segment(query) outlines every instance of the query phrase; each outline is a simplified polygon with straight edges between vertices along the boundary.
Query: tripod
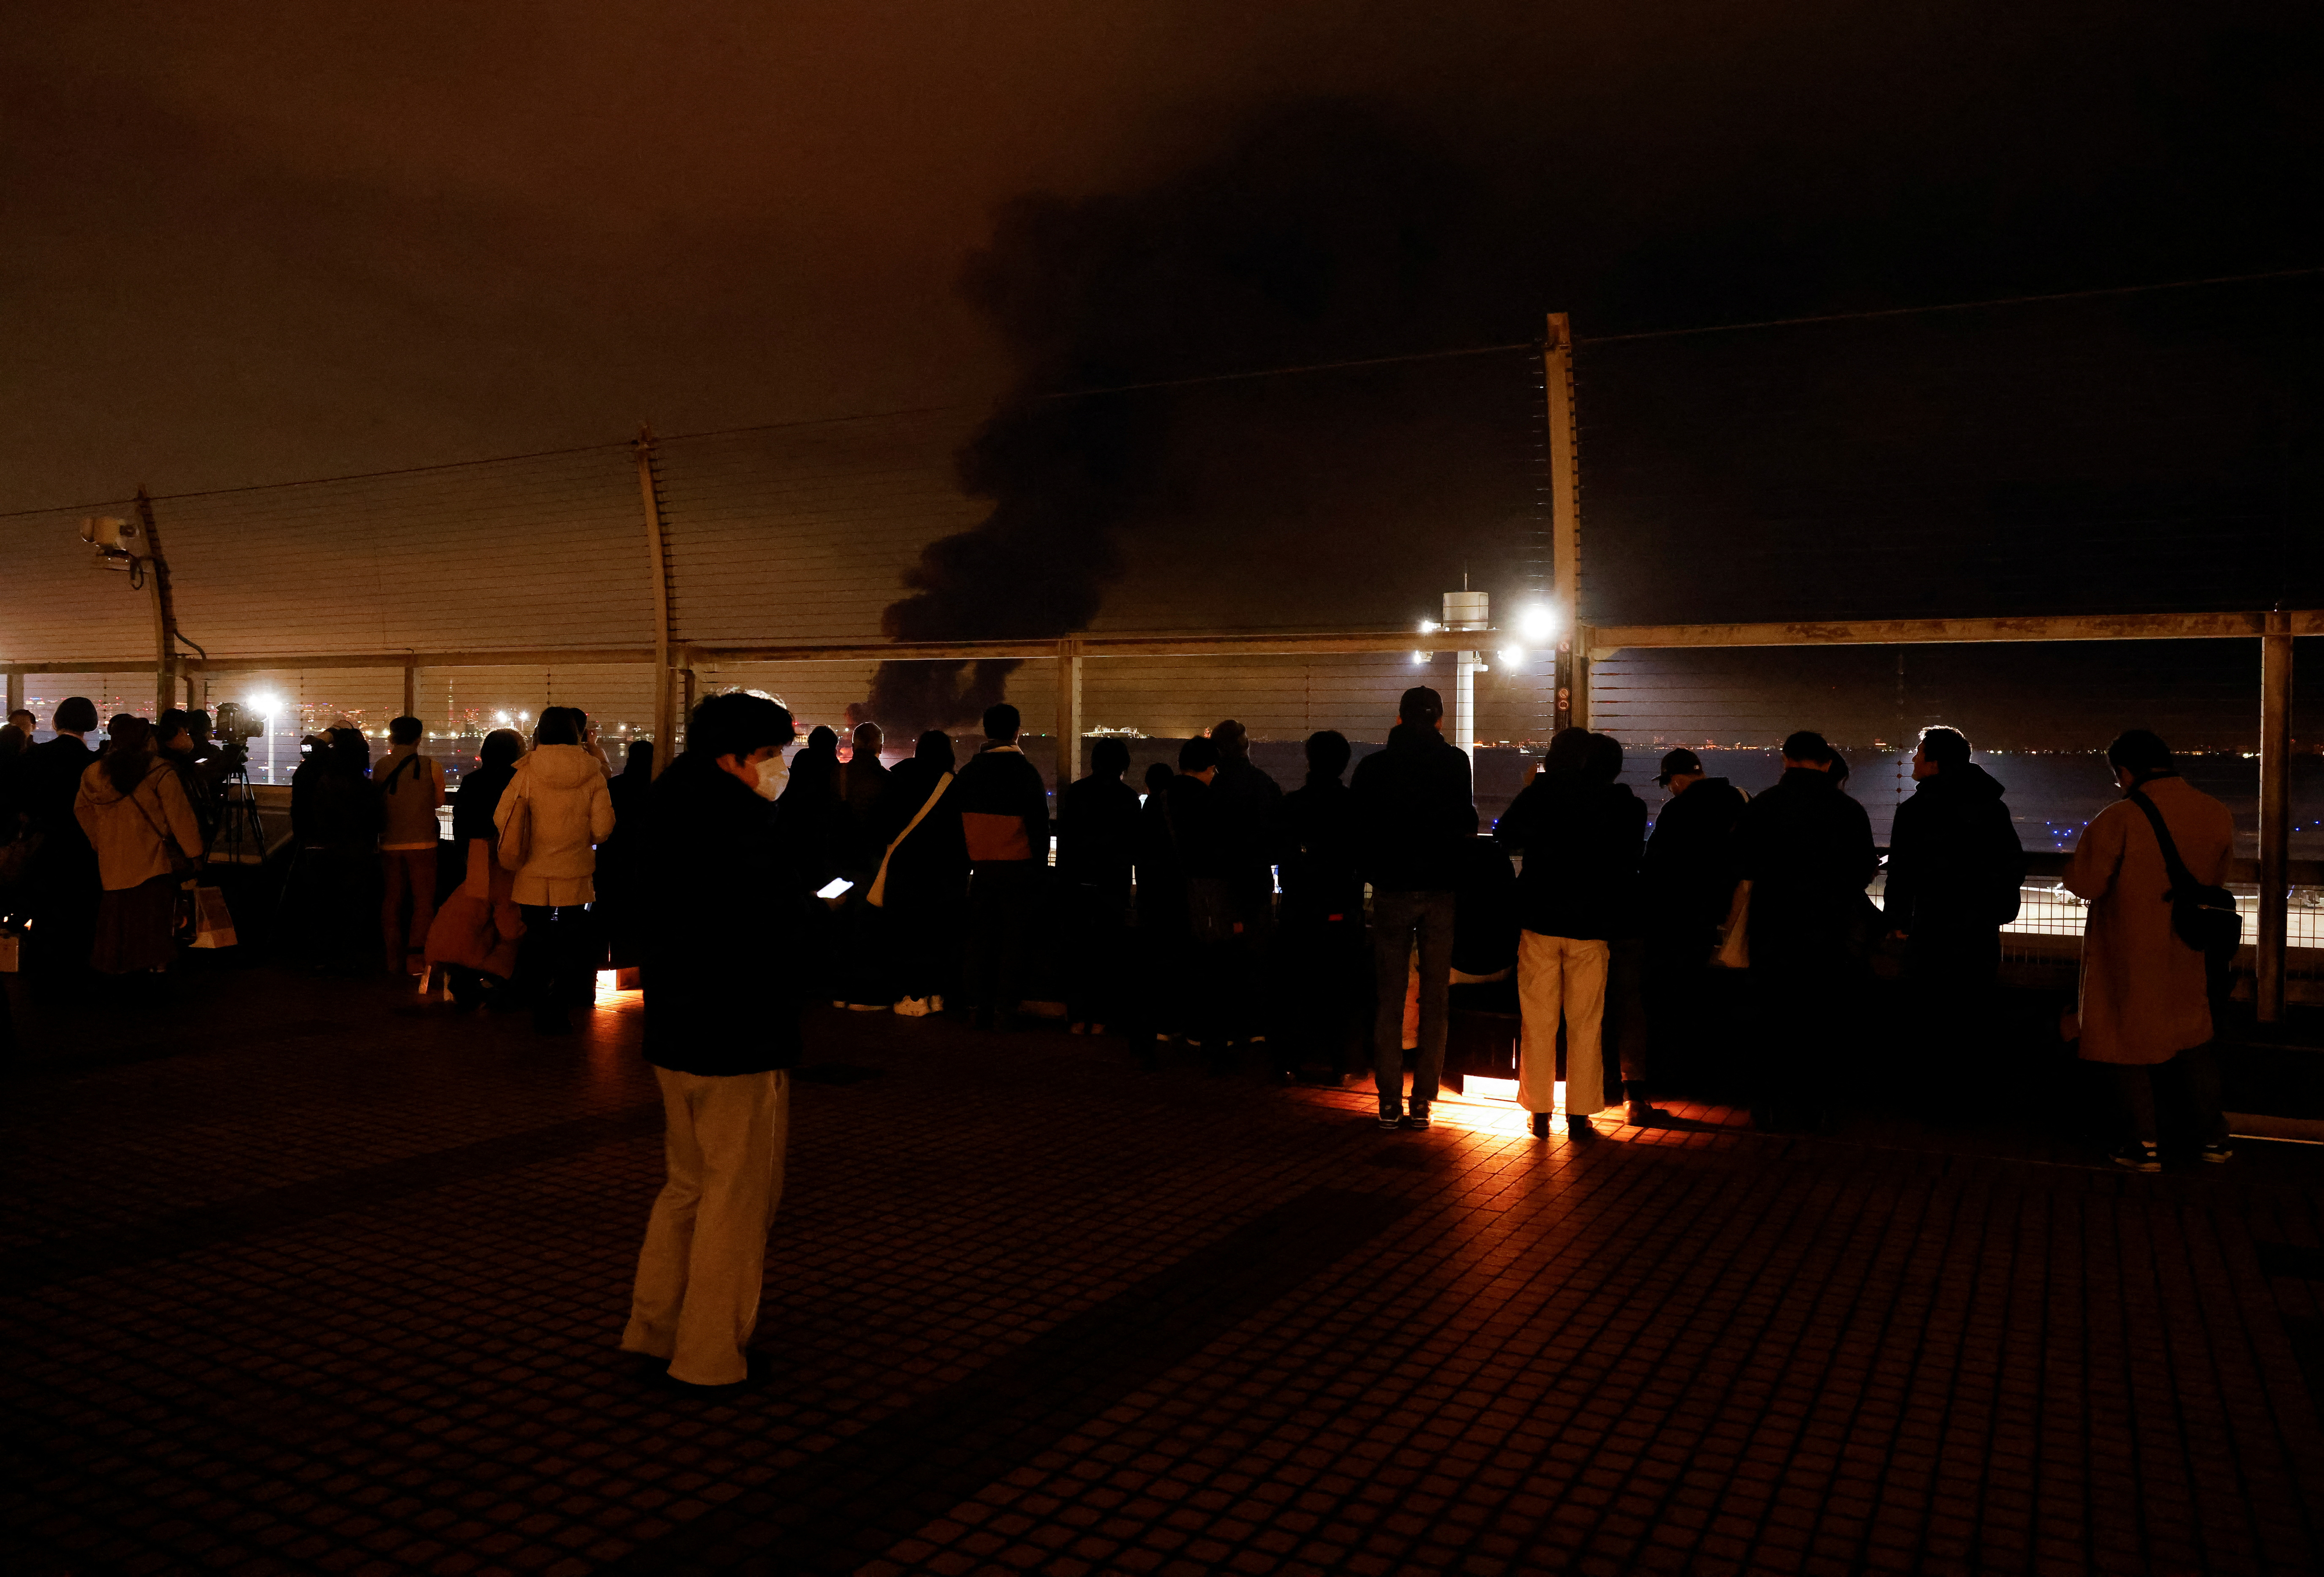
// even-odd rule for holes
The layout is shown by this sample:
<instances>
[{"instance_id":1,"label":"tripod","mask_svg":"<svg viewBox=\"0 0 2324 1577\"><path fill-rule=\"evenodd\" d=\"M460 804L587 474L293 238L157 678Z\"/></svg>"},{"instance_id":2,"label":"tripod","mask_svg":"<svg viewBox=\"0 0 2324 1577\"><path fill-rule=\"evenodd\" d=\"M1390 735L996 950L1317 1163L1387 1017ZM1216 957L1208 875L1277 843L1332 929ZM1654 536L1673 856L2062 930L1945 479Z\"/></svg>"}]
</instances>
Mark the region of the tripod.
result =
<instances>
[{"instance_id":1,"label":"tripod","mask_svg":"<svg viewBox=\"0 0 2324 1577\"><path fill-rule=\"evenodd\" d=\"M264 863L266 843L258 805L251 786L245 757L230 764L221 786L223 817L209 856L213 862L240 865Z\"/></svg>"}]
</instances>

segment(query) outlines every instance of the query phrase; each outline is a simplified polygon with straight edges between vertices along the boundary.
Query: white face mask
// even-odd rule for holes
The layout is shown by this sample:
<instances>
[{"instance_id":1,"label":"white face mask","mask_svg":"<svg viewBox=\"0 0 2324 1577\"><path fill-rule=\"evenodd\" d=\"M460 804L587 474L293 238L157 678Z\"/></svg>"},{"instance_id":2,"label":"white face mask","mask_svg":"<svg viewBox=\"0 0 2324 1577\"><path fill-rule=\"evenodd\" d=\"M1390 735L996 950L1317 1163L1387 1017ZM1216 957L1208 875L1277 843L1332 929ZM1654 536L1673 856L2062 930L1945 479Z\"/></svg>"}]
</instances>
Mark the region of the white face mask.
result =
<instances>
[{"instance_id":1,"label":"white face mask","mask_svg":"<svg viewBox=\"0 0 2324 1577\"><path fill-rule=\"evenodd\" d=\"M761 798L771 801L779 798L787 783L788 767L781 755L778 754L755 764L756 781L753 789Z\"/></svg>"}]
</instances>

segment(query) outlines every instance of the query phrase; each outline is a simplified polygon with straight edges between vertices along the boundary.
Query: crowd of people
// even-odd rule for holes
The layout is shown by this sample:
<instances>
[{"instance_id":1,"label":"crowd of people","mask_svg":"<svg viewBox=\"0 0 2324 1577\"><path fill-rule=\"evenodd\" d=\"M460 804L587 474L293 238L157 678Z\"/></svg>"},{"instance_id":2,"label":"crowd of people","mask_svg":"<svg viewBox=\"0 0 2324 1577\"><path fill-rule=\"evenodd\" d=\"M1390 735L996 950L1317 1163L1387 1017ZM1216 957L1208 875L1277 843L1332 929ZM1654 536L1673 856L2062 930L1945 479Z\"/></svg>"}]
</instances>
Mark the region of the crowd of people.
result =
<instances>
[{"instance_id":1,"label":"crowd of people","mask_svg":"<svg viewBox=\"0 0 2324 1577\"><path fill-rule=\"evenodd\" d=\"M1011 1030L1036 983L1062 998L1073 1033L1125 1035L1148 1056L1179 1042L1219 1070L1252 1059L1284 1074L1370 1067L1382 1129L1427 1129L1459 1004L1516 1018L1517 1097L1542 1135L1558 1114L1581 1139L1607 1106L1655 1124L1654 1082L1709 1039L1740 1044L1760 1126L1814 1130L1831 1114L1833 1024L1847 1022L1874 950L1901 952L1914 1042L1934 1051L1991 1033L2003 928L2015 918L2026 863L2002 794L1957 730L1926 729L1911 761L1916 789L1895 811L1882 904L1867 896L1882 861L1839 752L1811 731L1784 742L1780 780L1751 797L1680 749L1661 758L1656 814L1623 781L1619 742L1574 728L1557 733L1504 816L1480 825L1466 755L1443 736L1441 697L1425 686L1406 692L1385 746L1360 761L1337 731L1307 738L1305 781L1287 793L1251 761L1247 731L1222 721L1130 788L1126 745L1098 741L1088 774L1050 798L1007 704L989 709L973 754L931 730L891 769L876 724L797 733L779 703L741 692L703 701L679 755L658 779L644 741L616 768L578 708L548 707L530 739L494 730L454 791L410 716L394 720L383 757L352 726L312 737L292 782L285 937L311 967L443 973L458 1001L530 1013L542 1033L565 1031L603 968L641 972L646 1045L669 1107L670 1179L650 1228L627 1343L695 1385L734 1382L758 1295L749 1259L779 1200L788 1087L806 1001ZM228 759L199 711L110 719L78 696L60 704L42 743L22 712L0 729L0 896L34 988L69 991L90 975L158 981L186 936L186 902L223 818ZM2061 1028L2117 1080L2126 1131L2115 1160L2140 1171L2160 1166L2155 1068L2176 1062L2207 1161L2230 1154L2209 1044L2233 940L2228 811L2179 777L2160 738L2132 730L2107 752L2125 798L2089 824L2063 882L2089 903L2079 1003Z\"/></svg>"}]
</instances>

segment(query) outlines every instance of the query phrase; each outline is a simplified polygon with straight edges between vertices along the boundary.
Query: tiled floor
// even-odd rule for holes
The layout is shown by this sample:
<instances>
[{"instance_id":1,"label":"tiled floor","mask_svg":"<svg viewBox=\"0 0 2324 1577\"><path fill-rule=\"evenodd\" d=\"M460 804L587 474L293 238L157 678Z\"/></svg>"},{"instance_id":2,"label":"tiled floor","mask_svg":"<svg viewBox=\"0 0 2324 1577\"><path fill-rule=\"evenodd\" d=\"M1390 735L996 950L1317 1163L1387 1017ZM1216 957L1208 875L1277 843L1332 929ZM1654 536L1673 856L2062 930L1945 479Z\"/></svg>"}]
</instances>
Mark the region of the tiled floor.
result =
<instances>
[{"instance_id":1,"label":"tiled floor","mask_svg":"<svg viewBox=\"0 0 2324 1577\"><path fill-rule=\"evenodd\" d=\"M1763 1139L1696 1109L1697 1127L1535 1141L1508 1108L1450 1102L1429 1134L1379 1134L1363 1094L1137 1066L1116 1044L1039 1032L1003 1039L884 1015L817 1015L761 1336L774 1381L736 1400L679 1401L644 1383L612 1350L659 1157L652 1084L635 1057L635 999L610 1000L572 1041L363 986L256 974L196 979L169 1016L22 1019L29 1046L5 1075L6 1212L0 1218L0 1560L10 1573L150 1572L2311 1572L2324 1568L2324 1441L2303 1364L2324 1387L2324 1149L2251 1146L2230 1169L2139 1178L2098 1170L2068 1144L1947 1138L1890 1120L1823 1140Z\"/></svg>"}]
</instances>

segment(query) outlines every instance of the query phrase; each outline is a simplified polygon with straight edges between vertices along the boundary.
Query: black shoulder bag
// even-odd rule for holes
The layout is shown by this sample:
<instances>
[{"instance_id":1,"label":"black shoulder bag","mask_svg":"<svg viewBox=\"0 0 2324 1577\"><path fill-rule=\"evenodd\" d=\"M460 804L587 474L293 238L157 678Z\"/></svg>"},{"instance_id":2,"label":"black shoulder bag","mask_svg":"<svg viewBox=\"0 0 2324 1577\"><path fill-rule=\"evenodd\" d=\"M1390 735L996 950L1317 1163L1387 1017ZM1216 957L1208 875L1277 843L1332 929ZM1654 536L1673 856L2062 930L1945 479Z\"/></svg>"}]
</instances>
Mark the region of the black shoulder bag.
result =
<instances>
[{"instance_id":1,"label":"black shoulder bag","mask_svg":"<svg viewBox=\"0 0 2324 1577\"><path fill-rule=\"evenodd\" d=\"M2173 930L2182 943L2217 963L2231 962L2241 942L2242 920L2232 894L2223 888L2197 883L2180 855L2163 817L2149 798L2135 789L2127 797L2144 812L2158 841L2172 886L2163 896L2172 906Z\"/></svg>"}]
</instances>

